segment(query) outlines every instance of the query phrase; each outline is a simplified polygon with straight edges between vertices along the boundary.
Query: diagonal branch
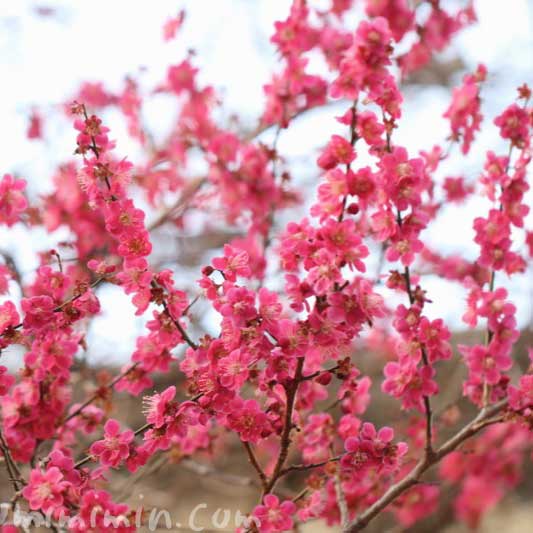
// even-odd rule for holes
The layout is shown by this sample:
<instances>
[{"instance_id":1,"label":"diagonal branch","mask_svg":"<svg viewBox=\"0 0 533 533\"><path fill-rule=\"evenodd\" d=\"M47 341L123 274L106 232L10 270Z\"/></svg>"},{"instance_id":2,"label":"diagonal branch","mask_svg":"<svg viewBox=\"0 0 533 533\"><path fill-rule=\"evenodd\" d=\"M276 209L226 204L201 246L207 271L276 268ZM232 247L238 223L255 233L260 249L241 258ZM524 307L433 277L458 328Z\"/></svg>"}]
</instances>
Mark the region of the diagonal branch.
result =
<instances>
[{"instance_id":1,"label":"diagonal branch","mask_svg":"<svg viewBox=\"0 0 533 533\"><path fill-rule=\"evenodd\" d=\"M242 441L244 447L247 453L250 462L256 471L260 479L261 484L264 490L266 488L268 481L267 477L264 471L261 467L249 442Z\"/></svg>"},{"instance_id":2,"label":"diagonal branch","mask_svg":"<svg viewBox=\"0 0 533 533\"><path fill-rule=\"evenodd\" d=\"M507 399L504 399L479 412L477 416L457 433L447 441L430 456L426 454L420 460L406 476L388 489L383 496L351 522L343 529L344 533L354 533L362 530L382 511L397 498L405 492L406 490L419 483L421 476L430 468L468 439L484 428L492 424L502 422L500 417L492 418L497 414L505 409L507 405Z\"/></svg>"},{"instance_id":3,"label":"diagonal branch","mask_svg":"<svg viewBox=\"0 0 533 533\"><path fill-rule=\"evenodd\" d=\"M304 358L300 357L298 360L294 379L286 386L286 408L284 422L280 444L280 449L277 461L272 474L264 487L263 495L269 493L273 488L281 475L285 462L287 458L291 441L290 435L292 428L292 418L297 390L302 377Z\"/></svg>"},{"instance_id":4,"label":"diagonal branch","mask_svg":"<svg viewBox=\"0 0 533 533\"><path fill-rule=\"evenodd\" d=\"M102 395L100 386L98 389L81 404L74 411L64 418L63 424L74 418L80 414L83 410L91 404ZM127 369L118 375L108 384L104 386L104 389L111 389L120 381L125 377L131 373L139 364L138 361L131 366Z\"/></svg>"}]
</instances>

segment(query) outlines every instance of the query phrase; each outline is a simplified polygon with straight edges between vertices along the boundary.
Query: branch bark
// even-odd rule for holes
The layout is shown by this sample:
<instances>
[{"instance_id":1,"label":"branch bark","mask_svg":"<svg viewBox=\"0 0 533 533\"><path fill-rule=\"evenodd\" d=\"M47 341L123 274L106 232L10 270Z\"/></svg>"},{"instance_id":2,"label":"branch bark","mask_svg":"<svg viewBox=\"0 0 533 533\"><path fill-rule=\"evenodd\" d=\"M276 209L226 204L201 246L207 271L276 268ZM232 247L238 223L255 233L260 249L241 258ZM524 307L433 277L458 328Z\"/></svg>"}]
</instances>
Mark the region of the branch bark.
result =
<instances>
[{"instance_id":1,"label":"branch bark","mask_svg":"<svg viewBox=\"0 0 533 533\"><path fill-rule=\"evenodd\" d=\"M298 360L294 379L286 386L286 407L284 423L280 444L280 450L278 458L272 474L264 487L263 496L271 491L281 475L288 453L291 442L290 436L292 428L292 417L297 390L302 377L302 371L305 358L301 357Z\"/></svg>"},{"instance_id":2,"label":"branch bark","mask_svg":"<svg viewBox=\"0 0 533 533\"><path fill-rule=\"evenodd\" d=\"M486 408L481 410L475 418L441 446L431 455L424 454L424 456L406 476L387 490L383 496L361 514L353 521L343 528L343 533L354 533L362 530L382 511L391 503L408 489L419 483L422 475L431 467L439 462L440 460L453 451L465 441L489 425L500 422L500 418L493 419L492 417L506 408L508 399L504 399Z\"/></svg>"}]
</instances>

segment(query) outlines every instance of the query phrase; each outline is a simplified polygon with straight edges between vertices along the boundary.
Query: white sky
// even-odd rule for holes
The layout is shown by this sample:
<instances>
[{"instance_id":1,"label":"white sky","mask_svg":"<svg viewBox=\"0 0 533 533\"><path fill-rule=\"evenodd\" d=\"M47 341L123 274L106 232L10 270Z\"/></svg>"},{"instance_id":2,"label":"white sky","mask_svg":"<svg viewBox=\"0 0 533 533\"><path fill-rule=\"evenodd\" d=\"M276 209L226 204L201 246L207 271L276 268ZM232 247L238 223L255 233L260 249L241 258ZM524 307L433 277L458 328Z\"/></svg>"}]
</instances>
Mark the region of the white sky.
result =
<instances>
[{"instance_id":1,"label":"white sky","mask_svg":"<svg viewBox=\"0 0 533 533\"><path fill-rule=\"evenodd\" d=\"M273 49L268 42L273 22L285 18L290 5L289 0L230 0L158 1L124 0L59 1L1 0L0 5L0 118L0 173L17 173L27 178L32 196L50 190L50 178L55 164L68 158L72 151L74 136L67 122L56 118L46 124L47 132L52 141L45 143L29 142L25 136L29 111L35 105L49 111L72 95L82 81L103 81L110 90L119 88L124 75L139 73L147 87L163 79L167 65L181 61L189 47L197 51L195 62L201 69L201 81L212 84L224 96L228 111L236 111L251 124L255 123L263 102L262 87L277 64ZM463 174L473 180L482 167L483 152L488 148L504 153L490 120L515 97L515 87L526 81L533 85L533 2L525 0L476 1L479 24L465 31L446 57L461 56L470 70L483 61L489 69L489 80L483 91L487 121L472 156L466 161L452 158L446 169L450 175ZM412 88L408 89L401 127L395 135L396 142L405 144L412 155L442 141L447 135L447 123L440 117L448 104L449 93L442 88ZM95 359L123 358L130 354L142 321L133 319L128 297L123 296L116 287L100 291L103 308L109 310L93 324L91 357ZM316 170L304 162L315 160L317 149L339 128L331 108L326 111L311 113L281 135L279 151L294 163L304 183L312 183ZM486 212L488 203L474 200L467 212L446 208L439 223L424 235L445 251L458 251L472 258L477 251L471 244L471 221L477 214ZM0 234L0 247L14 254L26 273L37 264L32 249L51 247L66 234L60 232L52 236L18 227ZM435 303L427 310L431 316L443 316L452 327L459 327L465 293L458 287L435 279L428 279L423 282ZM518 298L520 324L530 323L532 282L530 273L503 282ZM161 28L167 17L176 15L183 6L187 9L187 17L178 39L169 43L163 43ZM126 136L124 127L111 117L109 124L118 143L118 153L130 156L135 163L136 151ZM148 107L147 120L156 133L164 128L165 114L157 102ZM53 17L35 16L37 6L56 9Z\"/></svg>"}]
</instances>

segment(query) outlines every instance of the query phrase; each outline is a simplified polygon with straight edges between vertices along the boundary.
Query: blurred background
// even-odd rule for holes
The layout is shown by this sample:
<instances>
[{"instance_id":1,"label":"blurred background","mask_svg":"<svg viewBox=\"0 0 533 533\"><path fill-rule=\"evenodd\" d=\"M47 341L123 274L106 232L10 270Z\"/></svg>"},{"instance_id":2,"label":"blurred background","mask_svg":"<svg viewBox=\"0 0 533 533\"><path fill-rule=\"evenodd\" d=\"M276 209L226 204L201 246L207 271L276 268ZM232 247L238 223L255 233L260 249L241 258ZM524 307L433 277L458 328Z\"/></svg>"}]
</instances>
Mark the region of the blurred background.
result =
<instances>
[{"instance_id":1,"label":"blurred background","mask_svg":"<svg viewBox=\"0 0 533 533\"><path fill-rule=\"evenodd\" d=\"M16 174L27 180L31 200L51 191L55 166L72 158L76 135L60 108L78 92L81 83L102 81L108 91L118 91L127 75L135 77L148 96L142 117L155 140L164 138L173 123L166 98L149 93L165 78L167 65L180 63L192 49L202 84L211 84L225 103L219 121L228 123L235 112L250 130L256 126L264 104L263 86L280 65L269 39L274 21L287 18L290 0L201 0L189 1L93 0L89 2L16 0L2 3L0 10L0 172ZM463 31L449 48L404 85L405 109L394 141L407 147L411 156L445 140L449 126L442 116L450 101L451 88L459 84L464 73L472 71L482 61L490 73L482 92L485 121L471 154L465 160L456 149L440 171L441 176L462 176L473 184L482 169L485 150L506 153L491 120L516 98L516 88L524 82L533 83L533 0L483 1L474 2L479 22ZM344 133L335 118L347 108L343 101L307 113L281 134L278 147L304 197L304 206L284 213L276 222L278 230L289 219L300 218L315 196L319 174L314 163L318 152L332 133ZM104 312L90 324L86 361L92 365L124 363L129 357L146 319L135 315L129 300L117 286L102 286L98 292ZM246 486L227 489L228 480L204 475L191 465L189 478L168 476L156 483L124 479L126 497L136 498L145 491L173 506L180 497L185 509L200 490L216 506L234 508L240 501L246 511L253 502ZM193 288L201 265L235 235L232 228L219 227L199 244L194 242L194 228L160 228L154 238L155 248L152 260L180 272L180 283ZM446 206L435 225L425 233L427 242L445 253L457 253L471 260L478 253L472 242L472 219L488 210L488 201L473 197L467 206ZM18 225L10 230L0 229L0 250L14 257L24 278L30 279L39 262L36 252L55 247L58 241L68 238L68 231L60 229L52 234ZM465 292L462 288L429 275L422 281L434 303L427 308L430 317L443 317L449 327L462 336ZM530 531L533 514L521 499L504 502L483 526L483 531ZM530 270L509 280L501 273L496 284L505 286L518 306L518 319L522 330L532 330L533 275ZM142 152L128 136L123 119L112 109L104 117L117 143L117 153L137 164L142 164ZM176 40L165 42L162 37L162 25L184 8L188 14ZM44 116L44 141L30 142L26 136L29 118L35 109ZM200 302L195 309L198 329L216 333L216 322ZM5 351L12 367L20 365L20 355L13 347ZM441 524L424 525L420 532L449 527ZM266 285L279 288L279 281L273 274ZM273 132L266 132L260 140L272 144ZM382 523L375 531L399 531ZM352 18L355 30L359 14L357 6ZM159 212L147 210L149 219L155 219ZM315 73L326 68L316 61ZM167 469L155 464L152 473ZM312 0L313 6L330 3ZM327 531L321 524L314 531Z\"/></svg>"},{"instance_id":2,"label":"blurred background","mask_svg":"<svg viewBox=\"0 0 533 533\"><path fill-rule=\"evenodd\" d=\"M255 127L264 103L263 87L279 64L269 39L274 21L287 18L290 0L197 0L189 2L159 0L148 7L144 1L118 1L94 0L90 2L20 0L3 3L0 13L0 78L2 82L0 105L0 160L2 173L12 172L28 180L31 198L52 191L52 176L57 164L72 159L74 132L59 107L77 93L81 83L102 81L107 91L118 91L127 76L134 76L147 94L164 79L167 66L181 61L193 49L202 84L212 84L225 103L220 121L227 122L235 112L244 124ZM479 22L461 32L455 42L429 66L406 82L404 114L394 140L408 147L410 155L444 141L448 133L448 123L441 117L449 102L451 87L460 84L464 72L472 71L483 61L490 73L482 92L485 123L467 160L456 149L441 170L441 176L462 176L474 183L481 170L486 149L506 153L491 119L515 98L517 85L533 79L533 2L529 0L508 0L504 3L475 1ZM332 133L344 132L334 118L346 109L346 102L338 102L307 113L281 134L278 147L308 203L313 202L318 175L314 162L317 153ZM143 322L134 318L128 298L117 287L107 286L98 291L105 311L93 326L99 332L92 340L88 358L92 361L123 361L129 354ZM425 233L428 242L446 252L473 259L478 251L472 244L472 219L488 210L486 200L472 199L467 209L454 205L444 209L438 223ZM0 233L1 247L16 259L23 274L31 275L38 263L34 243L44 251L69 235L60 230L50 235L20 226ZM461 328L463 289L430 276L423 281L435 303L429 309L430 315L444 317L451 328ZM142 118L155 139L162 139L172 124L173 114L168 112L169 101L154 94L145 100ZM522 327L531 326L533 278L530 272L504 282L519 305L518 318ZM105 119L117 144L117 154L127 156L134 164L142 164L142 153L126 132L124 121L117 111L106 112ZM185 7L188 16L176 39L164 43L161 26ZM29 142L26 136L30 115L35 108L44 116L44 142ZM164 246L167 254L179 237L166 235ZM266 132L259 140L271 144L273 132ZM224 243L224 235L208 244L208 248ZM303 211L286 213L285 218L300 217ZM317 61L314 70L319 73L326 68ZM357 6L353 15L354 29L359 16ZM315 0L312 5L328 5L327 1ZM282 216L276 223L280 229L286 220ZM120 316L120 332L113 317ZM197 271L190 270L193 282ZM209 316L203 325L209 328Z\"/></svg>"}]
</instances>

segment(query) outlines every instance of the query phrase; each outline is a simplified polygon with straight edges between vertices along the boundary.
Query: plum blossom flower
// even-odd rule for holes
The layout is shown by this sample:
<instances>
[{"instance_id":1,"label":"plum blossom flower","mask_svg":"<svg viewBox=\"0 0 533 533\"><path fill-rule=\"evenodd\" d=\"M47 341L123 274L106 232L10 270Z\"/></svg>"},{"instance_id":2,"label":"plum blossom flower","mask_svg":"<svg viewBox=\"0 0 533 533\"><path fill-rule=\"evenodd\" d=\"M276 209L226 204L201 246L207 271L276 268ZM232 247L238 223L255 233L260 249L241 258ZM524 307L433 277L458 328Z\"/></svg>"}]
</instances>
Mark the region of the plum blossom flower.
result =
<instances>
[{"instance_id":1,"label":"plum blossom flower","mask_svg":"<svg viewBox=\"0 0 533 533\"><path fill-rule=\"evenodd\" d=\"M435 374L435 369L428 366L417 367L417 363L408 357L403 357L397 362L390 362L385 365L384 371L385 379L382 385L382 390L386 393L402 400L402 407L405 409L416 408L423 412L423 398L435 395L438 391L438 387L433 378Z\"/></svg>"},{"instance_id":2,"label":"plum blossom flower","mask_svg":"<svg viewBox=\"0 0 533 533\"><path fill-rule=\"evenodd\" d=\"M483 65L479 65L475 75L468 74L464 76L462 86L453 90L452 101L444 116L450 120L452 135L452 139L459 140L462 136L462 144L461 148L464 155L468 153L476 131L479 130L481 122L483 117L480 111L479 83L485 80L486 74L486 69Z\"/></svg>"},{"instance_id":3,"label":"plum blossom flower","mask_svg":"<svg viewBox=\"0 0 533 533\"><path fill-rule=\"evenodd\" d=\"M20 215L27 209L28 205L24 192L26 185L25 180L15 178L8 174L5 174L0 182L0 222L10 227L20 220Z\"/></svg>"},{"instance_id":4,"label":"plum blossom flower","mask_svg":"<svg viewBox=\"0 0 533 533\"><path fill-rule=\"evenodd\" d=\"M247 252L236 248L226 244L224 247L224 256L220 257L214 258L212 262L213 267L223 272L224 276L227 281L235 282L237 277L237 276L246 277L250 277L251 273L249 265L249 257Z\"/></svg>"},{"instance_id":5,"label":"plum blossom flower","mask_svg":"<svg viewBox=\"0 0 533 533\"><path fill-rule=\"evenodd\" d=\"M134 434L132 430L126 430L120 433L120 426L119 422L113 419L109 419L104 426L104 439L94 442L90 448L90 453L94 456L98 458L102 465L116 468L130 455L130 444L134 438Z\"/></svg>"},{"instance_id":6,"label":"plum blossom flower","mask_svg":"<svg viewBox=\"0 0 533 533\"><path fill-rule=\"evenodd\" d=\"M349 164L354 160L356 156L353 148L349 141L338 135L333 135L330 141L324 151L318 159L317 162L318 166L325 170L329 170L334 168L340 164Z\"/></svg>"},{"instance_id":7,"label":"plum blossom flower","mask_svg":"<svg viewBox=\"0 0 533 533\"><path fill-rule=\"evenodd\" d=\"M11 387L15 382L15 378L7 372L7 368L0 364L0 396L6 395Z\"/></svg>"},{"instance_id":8,"label":"plum blossom flower","mask_svg":"<svg viewBox=\"0 0 533 533\"><path fill-rule=\"evenodd\" d=\"M7 301L0 305L0 333L3 333L7 328L16 326L20 321L18 313L14 304L10 301Z\"/></svg>"},{"instance_id":9,"label":"plum blossom flower","mask_svg":"<svg viewBox=\"0 0 533 533\"><path fill-rule=\"evenodd\" d=\"M267 533L286 531L292 529L293 525L293 516L296 511L296 505L289 500L284 501L280 503L279 498L272 494L266 494L263 499L263 504L256 506L253 512L253 516L258 520L260 531Z\"/></svg>"},{"instance_id":10,"label":"plum blossom flower","mask_svg":"<svg viewBox=\"0 0 533 533\"><path fill-rule=\"evenodd\" d=\"M505 353L496 353L488 347L480 345L471 346L459 345L458 349L465 358L468 367L471 373L479 378L482 382L486 382L491 385L497 384L500 380L502 373L510 369L512 365L512 359Z\"/></svg>"},{"instance_id":11,"label":"plum blossom flower","mask_svg":"<svg viewBox=\"0 0 533 533\"><path fill-rule=\"evenodd\" d=\"M38 468L32 469L27 486L22 491L23 495L28 501L31 509L47 512L50 510L56 511L63 505L65 493L69 486L69 482L65 481L63 475L58 467L53 466L44 471Z\"/></svg>"},{"instance_id":12,"label":"plum blossom flower","mask_svg":"<svg viewBox=\"0 0 533 533\"><path fill-rule=\"evenodd\" d=\"M500 128L500 134L503 139L510 139L514 145L520 148L523 147L529 136L530 122L530 117L527 110L514 103L505 110L502 114L495 118L494 124Z\"/></svg>"},{"instance_id":13,"label":"plum blossom flower","mask_svg":"<svg viewBox=\"0 0 533 533\"><path fill-rule=\"evenodd\" d=\"M341 463L342 467L360 475L372 468L380 472L390 472L399 467L402 456L406 454L407 450L407 445L402 442L393 445L394 432L392 428L388 427L384 427L377 431L372 423L365 422L362 426L357 437L348 437L345 442L345 449L347 453L341 458Z\"/></svg>"},{"instance_id":14,"label":"plum blossom flower","mask_svg":"<svg viewBox=\"0 0 533 533\"><path fill-rule=\"evenodd\" d=\"M261 408L258 402L252 399L246 400L237 399L231 404L231 408L228 414L228 423L231 428L239 434L240 439L244 442L250 442L255 443L269 435L272 431L271 425L266 414Z\"/></svg>"}]
</instances>

